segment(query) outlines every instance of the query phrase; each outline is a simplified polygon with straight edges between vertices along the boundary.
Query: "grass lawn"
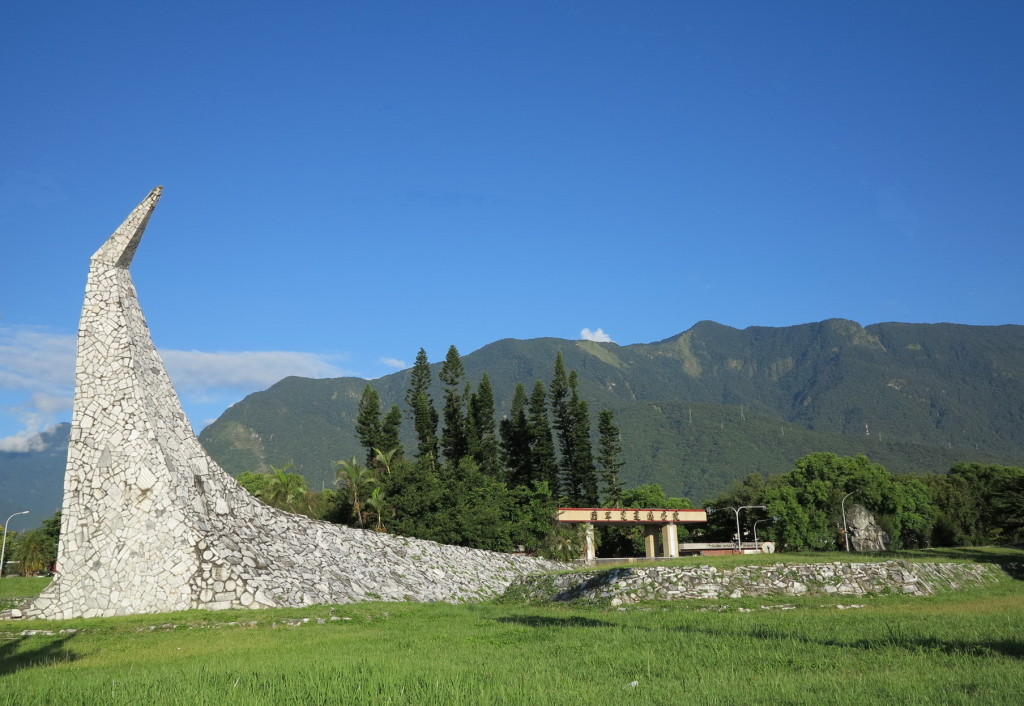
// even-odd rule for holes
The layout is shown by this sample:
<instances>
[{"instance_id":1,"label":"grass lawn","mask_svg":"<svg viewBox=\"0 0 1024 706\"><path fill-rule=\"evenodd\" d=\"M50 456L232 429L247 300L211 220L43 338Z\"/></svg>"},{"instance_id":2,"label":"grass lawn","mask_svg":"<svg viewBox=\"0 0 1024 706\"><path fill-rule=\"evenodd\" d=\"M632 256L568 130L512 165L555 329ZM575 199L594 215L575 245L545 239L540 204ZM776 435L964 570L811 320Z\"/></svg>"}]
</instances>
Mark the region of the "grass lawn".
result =
<instances>
[{"instance_id":1,"label":"grass lawn","mask_svg":"<svg viewBox=\"0 0 1024 706\"><path fill-rule=\"evenodd\" d=\"M28 598L37 595L53 580L48 577L29 577L8 576L0 578L0 611L22 602ZM0 631L4 630L0 626Z\"/></svg>"},{"instance_id":2,"label":"grass lawn","mask_svg":"<svg viewBox=\"0 0 1024 706\"><path fill-rule=\"evenodd\" d=\"M164 615L53 622L35 621L0 623L0 704L164 704L332 704L679 704L863 704L867 703L1018 704L1024 691L1024 581L1008 578L996 584L928 597L757 599L655 603L622 609L565 605L373 603L264 611L186 612ZM982 559L1023 562L1024 552L1001 552ZM53 631L49 634L21 635L23 630Z\"/></svg>"}]
</instances>

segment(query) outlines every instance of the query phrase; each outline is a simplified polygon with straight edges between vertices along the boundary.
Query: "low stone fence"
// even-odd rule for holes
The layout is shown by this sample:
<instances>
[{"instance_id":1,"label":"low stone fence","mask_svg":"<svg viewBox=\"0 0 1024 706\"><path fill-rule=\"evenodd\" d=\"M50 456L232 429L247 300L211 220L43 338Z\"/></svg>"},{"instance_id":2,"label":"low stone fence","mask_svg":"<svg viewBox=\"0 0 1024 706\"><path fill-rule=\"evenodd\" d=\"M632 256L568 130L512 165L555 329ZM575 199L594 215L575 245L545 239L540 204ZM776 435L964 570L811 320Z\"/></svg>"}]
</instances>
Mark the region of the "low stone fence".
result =
<instances>
[{"instance_id":1,"label":"low stone fence","mask_svg":"<svg viewBox=\"0 0 1024 706\"><path fill-rule=\"evenodd\" d=\"M708 565L694 566L626 567L572 574L526 576L513 582L505 592L506 598L530 601L564 601L609 602L614 606L651 600L710 599L783 595L860 596L872 594L930 595L938 591L979 585L997 580L1005 572L998 565L946 563L913 563L902 561L885 562L804 564L788 563L720 569Z\"/></svg>"}]
</instances>

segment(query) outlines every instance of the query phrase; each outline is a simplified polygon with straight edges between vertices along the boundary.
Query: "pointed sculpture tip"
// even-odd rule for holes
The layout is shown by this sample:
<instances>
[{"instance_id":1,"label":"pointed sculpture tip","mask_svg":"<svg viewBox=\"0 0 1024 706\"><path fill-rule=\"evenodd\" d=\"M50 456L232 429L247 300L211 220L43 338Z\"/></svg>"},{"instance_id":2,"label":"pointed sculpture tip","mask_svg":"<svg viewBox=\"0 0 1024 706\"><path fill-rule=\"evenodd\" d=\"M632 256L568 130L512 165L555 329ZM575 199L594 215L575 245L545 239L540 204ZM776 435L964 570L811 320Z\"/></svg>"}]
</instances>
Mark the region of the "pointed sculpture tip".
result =
<instances>
[{"instance_id":1,"label":"pointed sculpture tip","mask_svg":"<svg viewBox=\"0 0 1024 706\"><path fill-rule=\"evenodd\" d=\"M93 256L92 261L115 267L128 268L155 207L162 194L163 186L159 185L152 189L145 199L133 210L121 225L108 239Z\"/></svg>"}]
</instances>

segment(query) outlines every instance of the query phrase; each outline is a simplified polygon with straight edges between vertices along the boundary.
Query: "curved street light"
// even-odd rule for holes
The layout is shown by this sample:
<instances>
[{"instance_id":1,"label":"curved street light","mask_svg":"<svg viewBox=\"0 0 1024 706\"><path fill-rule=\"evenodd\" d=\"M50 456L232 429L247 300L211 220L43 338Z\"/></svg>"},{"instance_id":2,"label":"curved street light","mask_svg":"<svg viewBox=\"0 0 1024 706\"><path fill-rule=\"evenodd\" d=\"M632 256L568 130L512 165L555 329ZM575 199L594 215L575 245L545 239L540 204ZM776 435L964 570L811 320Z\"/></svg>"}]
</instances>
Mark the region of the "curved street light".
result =
<instances>
[{"instance_id":1,"label":"curved street light","mask_svg":"<svg viewBox=\"0 0 1024 706\"><path fill-rule=\"evenodd\" d=\"M7 519L4 526L4 531L2 544L2 548L0 548L0 576L2 576L4 564L6 545L7 531L10 520L15 516L29 514L30 511L26 510L27 511L18 512L13 514L9 517Z\"/></svg>"},{"instance_id":2,"label":"curved street light","mask_svg":"<svg viewBox=\"0 0 1024 706\"><path fill-rule=\"evenodd\" d=\"M756 528L759 523L778 520L778 516L771 516L773 517L765 518L761 519L754 522L753 529L755 549L759 549L757 537L757 533Z\"/></svg>"},{"instance_id":3,"label":"curved street light","mask_svg":"<svg viewBox=\"0 0 1024 706\"><path fill-rule=\"evenodd\" d=\"M841 508L843 519L845 549L846 553L850 551L849 542L849 534L846 515L845 512L845 500L855 493L859 492L859 488L847 494L843 499L841 503Z\"/></svg>"},{"instance_id":4,"label":"curved street light","mask_svg":"<svg viewBox=\"0 0 1024 706\"><path fill-rule=\"evenodd\" d=\"M762 505L757 506L742 506L738 507L712 508L705 508L705 512L709 514L720 509L726 509L733 510L736 517L736 527L737 531L736 535L737 539L737 552L742 552L742 540L740 527L739 514L742 509L756 509L767 510L766 506ZM756 534L755 536L755 546L756 544Z\"/></svg>"}]
</instances>

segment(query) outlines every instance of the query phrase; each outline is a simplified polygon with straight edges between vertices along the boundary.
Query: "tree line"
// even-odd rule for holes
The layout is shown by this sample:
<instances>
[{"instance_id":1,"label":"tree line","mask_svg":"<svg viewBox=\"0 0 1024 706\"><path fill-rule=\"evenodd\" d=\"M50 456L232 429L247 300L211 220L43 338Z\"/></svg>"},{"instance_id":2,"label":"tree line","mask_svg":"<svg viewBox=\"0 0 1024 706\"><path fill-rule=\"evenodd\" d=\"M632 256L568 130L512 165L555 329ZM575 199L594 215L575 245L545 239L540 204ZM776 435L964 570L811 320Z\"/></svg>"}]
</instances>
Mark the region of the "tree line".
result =
<instances>
[{"instance_id":1,"label":"tree line","mask_svg":"<svg viewBox=\"0 0 1024 706\"><path fill-rule=\"evenodd\" d=\"M535 381L528 396L524 383L517 385L509 413L501 420L496 419L494 394L486 372L474 387L467 379L458 349L451 345L437 375L441 385L440 406L431 398L432 372L425 350L418 351L405 396L405 410L394 404L386 413L372 384L365 387L359 403L355 431L366 458L338 462L339 488L349 505L348 518L343 510L335 514L344 522L449 543L502 551L521 550L550 554L564 553L568 528L556 529L553 516L558 505L597 506L602 496L618 501L621 445L611 410L600 412L596 455L592 446L592 421L588 403L580 397L576 370L566 370L561 353L556 354L551 382ZM398 439L401 422L412 423L416 448L408 453Z\"/></svg>"},{"instance_id":2,"label":"tree line","mask_svg":"<svg viewBox=\"0 0 1024 706\"><path fill-rule=\"evenodd\" d=\"M763 522L757 538L774 540L780 550L791 551L844 549L844 511L856 503L865 507L889 536L895 549L1024 543L1024 469L1010 466L957 462L946 474L891 474L881 465L870 461L865 455L842 456L822 451L799 458L791 471L765 478L755 472L706 503L715 508L766 507L744 511L741 529L747 542L753 522ZM733 512L711 514L703 536L718 539L733 539L737 530Z\"/></svg>"},{"instance_id":3,"label":"tree line","mask_svg":"<svg viewBox=\"0 0 1024 706\"><path fill-rule=\"evenodd\" d=\"M518 384L508 415L498 421L491 382L485 372L475 386L468 381L458 349L451 345L437 377L441 385L440 405L432 398L433 373L425 350L418 351L404 398L404 409L396 404L384 411L377 390L367 383L360 398L354 432L365 455L335 462L336 488L311 492L300 474L290 473L290 464L267 473L242 473L238 482L269 504L334 522L454 544L501 551L521 550L553 556L576 552L576 528L555 526L554 517L558 505L597 507L603 499L617 505L623 493L618 477L622 447L612 411L603 409L598 415L596 450L592 438L592 419L588 403L579 396L577 371L566 369L561 353L556 354L551 382L535 381L528 396L525 384ZM416 448L407 451L400 440L402 423L411 423Z\"/></svg>"},{"instance_id":4,"label":"tree line","mask_svg":"<svg viewBox=\"0 0 1024 706\"><path fill-rule=\"evenodd\" d=\"M432 372L424 349L418 352L402 407L396 404L384 411L375 387L367 383L360 398L354 432L366 455L336 462L336 488L317 493L309 491L302 476L273 467L270 474L243 473L238 480L270 504L336 522L448 543L502 551L518 549L553 556L573 556L581 540L576 528L554 523L556 507L694 507L689 498L668 498L657 483L623 490L618 477L622 444L612 411L601 410L594 444L589 404L579 396L577 372L566 369L558 352L549 384L536 380L529 392L523 382L517 385L508 415L496 421L493 392L486 372L474 388L468 381L457 348L452 345L438 375L442 386L440 412L431 395ZM802 456L791 471L766 478L756 473L698 506L718 507L766 506L743 511L741 531L748 542L754 521L761 527L759 536L786 551L843 549L841 499L852 492L850 504L864 505L891 537L893 549L1024 541L1024 471L1015 467L958 463L946 474L892 474L866 457L821 452ZM643 533L639 527L600 527L596 536L603 556L628 556L643 552ZM735 516L727 512L710 514L706 527L679 528L681 540L726 541L736 539ZM402 423L412 424L416 448L408 452L399 440Z\"/></svg>"}]
</instances>

